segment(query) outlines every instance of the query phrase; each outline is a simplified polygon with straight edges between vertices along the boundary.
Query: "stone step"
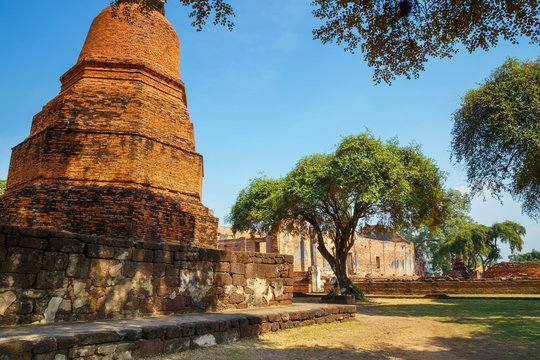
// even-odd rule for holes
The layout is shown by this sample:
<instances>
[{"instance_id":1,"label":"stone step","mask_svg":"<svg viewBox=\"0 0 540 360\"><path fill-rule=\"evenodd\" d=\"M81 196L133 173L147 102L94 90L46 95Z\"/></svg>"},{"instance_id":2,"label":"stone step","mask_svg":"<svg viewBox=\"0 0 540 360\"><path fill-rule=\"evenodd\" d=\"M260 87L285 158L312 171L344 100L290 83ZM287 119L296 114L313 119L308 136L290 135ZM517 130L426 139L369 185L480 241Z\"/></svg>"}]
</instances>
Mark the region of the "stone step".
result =
<instances>
[{"instance_id":1,"label":"stone step","mask_svg":"<svg viewBox=\"0 0 540 360\"><path fill-rule=\"evenodd\" d=\"M86 322L60 323L48 325L6 326L0 328L0 360L25 360L29 359L42 360L86 359L120 360L180 351L192 348L211 346L221 343L236 341L242 338L252 337L264 333L289 328L352 319L357 308L353 305L338 305L307 303L299 303L287 306L251 309L217 313L203 313L121 320L109 320Z\"/></svg>"}]
</instances>

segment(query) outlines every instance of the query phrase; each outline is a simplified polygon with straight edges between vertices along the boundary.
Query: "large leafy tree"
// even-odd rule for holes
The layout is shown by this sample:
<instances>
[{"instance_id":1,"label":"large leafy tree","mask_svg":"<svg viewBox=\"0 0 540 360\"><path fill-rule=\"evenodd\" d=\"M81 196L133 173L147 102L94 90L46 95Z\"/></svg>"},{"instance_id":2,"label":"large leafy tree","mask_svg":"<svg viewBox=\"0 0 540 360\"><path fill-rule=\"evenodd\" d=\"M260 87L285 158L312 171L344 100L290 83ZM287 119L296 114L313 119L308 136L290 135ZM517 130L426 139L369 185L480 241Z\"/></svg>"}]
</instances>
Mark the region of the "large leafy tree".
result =
<instances>
[{"instance_id":1,"label":"large leafy tree","mask_svg":"<svg viewBox=\"0 0 540 360\"><path fill-rule=\"evenodd\" d=\"M499 197L502 191L508 191L514 199L522 202L522 211L533 218L540 219L540 59L533 61L523 61L508 59L502 66L498 68L476 89L469 90L464 97L461 106L454 115L454 126L452 132L452 154L456 161L465 164L468 178L473 194L486 190Z\"/></svg>"},{"instance_id":2,"label":"large leafy tree","mask_svg":"<svg viewBox=\"0 0 540 360\"><path fill-rule=\"evenodd\" d=\"M528 38L531 43L540 43L540 34L539 5L537 0L385 0L311 0L314 16L325 23L313 31L314 38L319 39L324 43L334 42L343 46L346 51L353 52L359 48L369 66L374 68L373 78L376 83L383 81L389 83L397 76L418 77L429 58L448 58L462 49L472 52L479 48L485 50L497 45L501 38L516 43L522 37ZM191 9L190 16L193 20L192 25L201 30L208 20L213 18L214 25L222 25L232 29L234 25L231 19L235 16L233 9L226 0L177 0L183 5ZM139 10L147 13L163 2L159 0L113 0L112 4L131 3L140 4ZM123 17L130 19L129 11L123 11Z\"/></svg>"},{"instance_id":3,"label":"large leafy tree","mask_svg":"<svg viewBox=\"0 0 540 360\"><path fill-rule=\"evenodd\" d=\"M523 244L522 237L526 231L524 227L514 222L508 220L501 223L496 223L489 227L471 222L463 224L462 229L454 234L452 238L446 241L441 248L441 252L446 252L456 255L461 255L470 274L475 270L478 265L481 265L484 274L487 267L500 258L500 249L497 242L505 243L509 245L512 252L516 250L520 251Z\"/></svg>"},{"instance_id":4,"label":"large leafy tree","mask_svg":"<svg viewBox=\"0 0 540 360\"><path fill-rule=\"evenodd\" d=\"M415 247L415 254L431 261L432 270L440 272L444 270L449 270L451 261L450 254L445 251L441 251L442 246L449 240L453 238L455 234L461 230L466 223L473 222L473 219L468 215L471 205L469 196L466 194L462 194L459 190L451 189L446 191L446 196L449 200L450 205L447 218L443 222L440 227L431 230L425 226L418 231L410 231L402 234L405 238L413 242Z\"/></svg>"},{"instance_id":5,"label":"large leafy tree","mask_svg":"<svg viewBox=\"0 0 540 360\"><path fill-rule=\"evenodd\" d=\"M349 136L343 139L334 153L310 155L302 158L285 177L278 179L259 178L252 180L248 187L242 190L232 208L229 219L233 225L233 230L265 231L275 233L285 228L301 231L303 224L308 224L316 239L318 250L330 265L343 292L361 296L347 276L346 259L355 239L355 232L360 230L418 228L424 226L433 228L439 225L447 214L449 205L442 189L442 174L432 160L423 156L417 146L402 147L395 141L384 143L368 132L355 136Z\"/></svg>"}]
</instances>

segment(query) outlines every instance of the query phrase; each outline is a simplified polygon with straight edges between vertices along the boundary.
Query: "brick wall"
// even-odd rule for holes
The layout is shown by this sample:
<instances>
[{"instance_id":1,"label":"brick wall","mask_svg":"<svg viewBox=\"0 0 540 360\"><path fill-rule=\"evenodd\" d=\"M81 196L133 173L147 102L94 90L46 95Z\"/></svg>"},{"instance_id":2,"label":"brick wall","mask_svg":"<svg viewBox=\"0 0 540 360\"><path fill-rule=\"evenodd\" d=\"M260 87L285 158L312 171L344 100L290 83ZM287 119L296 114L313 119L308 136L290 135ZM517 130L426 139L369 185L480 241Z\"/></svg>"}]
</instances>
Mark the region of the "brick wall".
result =
<instances>
[{"instance_id":1,"label":"brick wall","mask_svg":"<svg viewBox=\"0 0 540 360\"><path fill-rule=\"evenodd\" d=\"M357 280L353 282L359 286L366 295L397 295L416 294L420 295L427 294L528 294L540 294L540 279L511 279L503 280L499 279L487 280L459 280L431 279L424 281L401 281L388 279L387 281L377 280L372 281L364 280Z\"/></svg>"},{"instance_id":2,"label":"brick wall","mask_svg":"<svg viewBox=\"0 0 540 360\"><path fill-rule=\"evenodd\" d=\"M65 230L79 233L112 236L123 238L135 238L154 242L191 243L198 245L216 246L216 231L218 219L213 217L201 203L187 201L174 197L145 189L90 185L72 185L43 183L25 187L0 197L0 222L26 227L36 227Z\"/></svg>"},{"instance_id":3,"label":"brick wall","mask_svg":"<svg viewBox=\"0 0 540 360\"><path fill-rule=\"evenodd\" d=\"M511 276L521 276L525 275L532 278L540 278L540 262L534 262L531 261L527 262L502 262L494 265L488 268L485 275L486 278L508 277Z\"/></svg>"},{"instance_id":4,"label":"brick wall","mask_svg":"<svg viewBox=\"0 0 540 360\"><path fill-rule=\"evenodd\" d=\"M42 229L0 225L0 324L5 325L114 318L125 318L141 316L211 310L235 309L291 303L293 287L292 257L278 254L244 253L217 250L188 245L159 243L108 238Z\"/></svg>"},{"instance_id":5,"label":"brick wall","mask_svg":"<svg viewBox=\"0 0 540 360\"><path fill-rule=\"evenodd\" d=\"M404 276L415 276L415 260L414 245L397 234L357 234L354 244L349 253L347 261L347 267L349 274L357 276L383 277ZM302 272L307 271L311 265L316 265L320 267L324 275L332 276L333 272L328 264L317 250L309 236L285 232L281 232L274 236L267 236L263 234L254 234L254 236L248 232L238 232L234 235L229 227L219 226L218 230L220 247L230 247L242 252L244 239L265 243L266 252L277 252L294 256L295 271ZM327 248L332 249L331 241L327 239Z\"/></svg>"}]
</instances>

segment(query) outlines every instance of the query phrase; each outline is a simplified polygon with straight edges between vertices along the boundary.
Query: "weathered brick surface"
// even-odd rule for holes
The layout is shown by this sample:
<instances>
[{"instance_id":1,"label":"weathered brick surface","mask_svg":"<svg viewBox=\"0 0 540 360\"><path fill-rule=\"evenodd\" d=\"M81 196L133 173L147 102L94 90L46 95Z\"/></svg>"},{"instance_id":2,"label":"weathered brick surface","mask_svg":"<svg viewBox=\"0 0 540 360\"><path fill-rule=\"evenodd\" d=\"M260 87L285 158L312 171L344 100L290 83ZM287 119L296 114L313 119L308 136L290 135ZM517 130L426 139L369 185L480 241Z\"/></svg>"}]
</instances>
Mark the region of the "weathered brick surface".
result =
<instances>
[{"instance_id":1,"label":"weathered brick surface","mask_svg":"<svg viewBox=\"0 0 540 360\"><path fill-rule=\"evenodd\" d=\"M0 268L0 325L26 324L35 322L46 323L65 321L136 317L142 315L153 315L199 311L231 309L290 304L292 299L292 257L278 254L238 253L199 247L119 239L8 225L0 225L0 237L12 239L8 242L0 243L0 253L7 254ZM38 243L39 249L31 246Z\"/></svg>"},{"instance_id":2,"label":"weathered brick surface","mask_svg":"<svg viewBox=\"0 0 540 360\"><path fill-rule=\"evenodd\" d=\"M413 243L396 234L374 234L356 234L355 242L349 253L347 260L347 270L349 274L356 276L364 276L384 278L396 276L415 276L415 256ZM334 276L329 264L316 249L312 239L306 236L284 232L275 235L255 234L255 238L248 232L239 232L233 234L232 229L224 226L218 226L218 245L220 249L236 251L251 251L288 254L294 257L294 270L298 272L308 271L309 267L314 265L319 266L323 275ZM326 239L328 248L332 247L330 240Z\"/></svg>"},{"instance_id":3,"label":"weathered brick surface","mask_svg":"<svg viewBox=\"0 0 540 360\"><path fill-rule=\"evenodd\" d=\"M485 275L486 278L493 278L515 276L526 276L532 278L540 278L540 262L531 262L502 262L494 265L488 268Z\"/></svg>"},{"instance_id":4,"label":"weathered brick surface","mask_svg":"<svg viewBox=\"0 0 540 360\"><path fill-rule=\"evenodd\" d=\"M354 281L354 283L360 287L365 294L372 295L397 295L416 294L420 295L429 294L540 294L540 279L508 279L454 280L449 280L442 279L438 280L398 281L400 280L375 281Z\"/></svg>"},{"instance_id":5,"label":"weathered brick surface","mask_svg":"<svg viewBox=\"0 0 540 360\"><path fill-rule=\"evenodd\" d=\"M121 238L141 238L155 241L188 242L204 245L216 245L217 219L201 203L203 169L202 156L195 151L193 128L186 106L185 88L179 73L179 41L174 29L162 15L156 12L149 17L136 16L134 25L112 18L110 9L105 9L93 22L77 64L61 77L62 86L60 94L52 100L34 117L30 135L24 142L14 147L9 170L6 195L0 198L0 223L74 231L78 233L106 235Z\"/></svg>"}]
</instances>

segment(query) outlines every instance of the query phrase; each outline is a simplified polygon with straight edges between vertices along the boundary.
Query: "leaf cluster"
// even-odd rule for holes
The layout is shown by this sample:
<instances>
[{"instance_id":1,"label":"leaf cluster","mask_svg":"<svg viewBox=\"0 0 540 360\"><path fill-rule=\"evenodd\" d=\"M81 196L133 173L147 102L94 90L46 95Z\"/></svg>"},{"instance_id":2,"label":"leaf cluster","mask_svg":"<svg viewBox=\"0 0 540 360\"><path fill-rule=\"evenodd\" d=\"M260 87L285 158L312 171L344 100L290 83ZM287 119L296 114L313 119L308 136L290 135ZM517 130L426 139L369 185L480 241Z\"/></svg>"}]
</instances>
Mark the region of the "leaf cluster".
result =
<instances>
[{"instance_id":1,"label":"leaf cluster","mask_svg":"<svg viewBox=\"0 0 540 360\"><path fill-rule=\"evenodd\" d=\"M522 211L533 218L540 219L540 58L535 61L521 61L510 58L476 89L469 90L463 98L461 106L454 114L454 126L452 132L452 155L456 161L466 164L468 181L474 194L487 190L497 197L505 190L515 199L522 202Z\"/></svg>"},{"instance_id":2,"label":"leaf cluster","mask_svg":"<svg viewBox=\"0 0 540 360\"><path fill-rule=\"evenodd\" d=\"M7 180L0 180L0 195L3 195L5 192L6 188Z\"/></svg>"},{"instance_id":3,"label":"leaf cluster","mask_svg":"<svg viewBox=\"0 0 540 360\"><path fill-rule=\"evenodd\" d=\"M235 230L276 231L295 223L306 222L319 234L328 234L336 243L336 249L349 249L354 239L354 232L361 229L366 230L378 225L394 229L417 228L425 225L432 228L440 225L450 207L445 201L442 183L443 175L432 160L423 156L418 146L401 147L394 141L384 143L369 133L344 138L333 154L316 154L303 157L285 177L275 180L263 177L252 180L247 188L242 190L232 208L229 219Z\"/></svg>"},{"instance_id":4,"label":"leaf cluster","mask_svg":"<svg viewBox=\"0 0 540 360\"><path fill-rule=\"evenodd\" d=\"M201 31L206 24L209 18L213 18L213 24L227 27L231 31L234 27L234 23L231 19L235 17L234 11L231 5L227 2L223 0L177 0L184 6L192 9L188 17L193 19L191 24L197 31ZM134 14L130 6L119 6L123 4L128 4L137 6L137 11L145 15L149 14L157 8L163 5L164 1L160 0L114 0L110 3L113 9L113 15L117 16L126 21L132 23L134 19Z\"/></svg>"},{"instance_id":5,"label":"leaf cluster","mask_svg":"<svg viewBox=\"0 0 540 360\"><path fill-rule=\"evenodd\" d=\"M489 0L312 0L314 17L326 22L321 26L313 30L314 38L319 39L324 43L335 42L343 45L345 50L353 52L360 47L369 66L374 68L374 79L376 83L384 82L389 83L398 76L418 78L429 58L450 58L463 47L470 52L480 49L486 50L497 45L500 38L517 44L519 37L526 37L533 43L540 43L540 32L539 5L537 0L511 0L505 1Z\"/></svg>"}]
</instances>

